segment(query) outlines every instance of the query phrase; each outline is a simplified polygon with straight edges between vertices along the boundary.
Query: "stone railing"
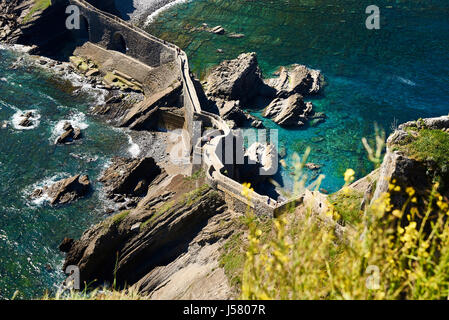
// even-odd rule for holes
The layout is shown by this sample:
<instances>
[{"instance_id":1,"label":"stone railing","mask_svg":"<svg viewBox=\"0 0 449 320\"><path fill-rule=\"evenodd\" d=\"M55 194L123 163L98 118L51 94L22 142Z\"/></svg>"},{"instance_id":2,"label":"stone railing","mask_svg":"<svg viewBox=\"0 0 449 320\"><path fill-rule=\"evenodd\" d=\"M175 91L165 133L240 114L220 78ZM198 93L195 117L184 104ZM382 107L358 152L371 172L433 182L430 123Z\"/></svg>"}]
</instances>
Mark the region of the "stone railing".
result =
<instances>
[{"instance_id":1,"label":"stone railing","mask_svg":"<svg viewBox=\"0 0 449 320\"><path fill-rule=\"evenodd\" d=\"M137 34L174 51L180 71L183 84L184 106L186 128L188 132L189 136L184 138L191 140L191 149L193 149L193 154L201 157L201 163L199 167L203 167L206 171L206 176L208 181L213 187L222 191L231 196L237 207L244 210L249 206L259 215L264 215L273 216L278 206L277 202L267 196L263 196L253 191L249 191L248 197L241 195L244 189L243 185L228 177L221 172L224 167L224 165L217 155L217 149L229 136L234 135L232 131L223 119L217 115L202 110L198 95L190 74L191 74L187 55L178 47L154 36L129 23L126 22L114 15L100 10L84 0L70 0L71 3L79 6L100 16L108 21L119 25ZM222 134L214 137L205 147L201 145L202 141L192 141L193 133L193 123L197 117L204 117L208 119ZM192 171L199 168L193 166Z\"/></svg>"},{"instance_id":2,"label":"stone railing","mask_svg":"<svg viewBox=\"0 0 449 320\"><path fill-rule=\"evenodd\" d=\"M126 28L132 29L135 32L151 40L152 41L157 42L171 49L177 51L178 47L164 40L158 38L133 25L114 15L107 12L101 10L84 0L70 0L71 3L81 7L85 8L98 14L99 15L111 20L121 25Z\"/></svg>"}]
</instances>

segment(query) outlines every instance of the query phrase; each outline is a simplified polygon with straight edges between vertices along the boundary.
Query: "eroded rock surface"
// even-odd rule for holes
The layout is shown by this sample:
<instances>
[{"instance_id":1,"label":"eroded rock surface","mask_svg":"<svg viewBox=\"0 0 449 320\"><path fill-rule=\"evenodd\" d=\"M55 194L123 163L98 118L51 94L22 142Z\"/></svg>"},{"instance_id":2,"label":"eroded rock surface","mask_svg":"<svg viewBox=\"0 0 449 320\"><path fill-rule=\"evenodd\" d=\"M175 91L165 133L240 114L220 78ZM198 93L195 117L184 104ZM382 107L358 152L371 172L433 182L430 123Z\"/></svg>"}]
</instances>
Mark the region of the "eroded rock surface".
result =
<instances>
[{"instance_id":1,"label":"eroded rock surface","mask_svg":"<svg viewBox=\"0 0 449 320\"><path fill-rule=\"evenodd\" d=\"M36 198L40 197L45 194L50 198L50 202L52 205L59 204L64 204L72 202L79 198L83 197L90 191L91 185L89 179L87 175L78 175L61 180L49 186L45 186L44 188L40 189L36 189L31 196L32 198Z\"/></svg>"},{"instance_id":2,"label":"eroded rock surface","mask_svg":"<svg viewBox=\"0 0 449 320\"><path fill-rule=\"evenodd\" d=\"M305 124L313 114L313 106L311 102L304 103L302 95L295 94L285 99L281 98L277 98L270 103L265 109L263 115L264 117L271 118L273 121L281 126L288 127L301 127L305 125Z\"/></svg>"},{"instance_id":3,"label":"eroded rock surface","mask_svg":"<svg viewBox=\"0 0 449 320\"><path fill-rule=\"evenodd\" d=\"M114 198L118 200L117 195L137 197L146 195L149 186L156 177L162 173L162 169L157 165L154 159L149 157L138 159L130 159L118 157L112 159L112 164L108 167L98 181L103 183L105 191L109 198Z\"/></svg>"},{"instance_id":4,"label":"eroded rock surface","mask_svg":"<svg viewBox=\"0 0 449 320\"><path fill-rule=\"evenodd\" d=\"M303 65L296 64L288 67L281 67L278 78L274 78L266 80L265 83L276 91L276 96L285 98L295 94L299 94L304 96L318 94L322 87L322 76L319 70L310 69Z\"/></svg>"},{"instance_id":5,"label":"eroded rock surface","mask_svg":"<svg viewBox=\"0 0 449 320\"><path fill-rule=\"evenodd\" d=\"M261 71L258 65L256 53L245 53L240 55L236 59L223 61L219 66L215 67L207 78L206 93L208 97L230 101L234 100L244 104L248 102L258 94L259 88L263 83L261 76Z\"/></svg>"},{"instance_id":6,"label":"eroded rock surface","mask_svg":"<svg viewBox=\"0 0 449 320\"><path fill-rule=\"evenodd\" d=\"M153 299L199 298L210 299L229 299L230 289L222 269L218 268L219 249L232 232L230 225L230 214L221 195L200 181L190 181L180 175L163 180L152 188L150 193L135 210L123 212L87 230L80 239L73 243L66 257L64 268L69 265L78 265L82 282L96 280L96 284L101 284L105 281L112 283L116 269L115 277L119 285L135 285L141 292L150 294Z\"/></svg>"},{"instance_id":7,"label":"eroded rock surface","mask_svg":"<svg viewBox=\"0 0 449 320\"><path fill-rule=\"evenodd\" d=\"M73 127L70 122L66 122L63 128L64 132L56 139L55 144L68 144L80 139L82 136L81 129L77 127Z\"/></svg>"}]
</instances>

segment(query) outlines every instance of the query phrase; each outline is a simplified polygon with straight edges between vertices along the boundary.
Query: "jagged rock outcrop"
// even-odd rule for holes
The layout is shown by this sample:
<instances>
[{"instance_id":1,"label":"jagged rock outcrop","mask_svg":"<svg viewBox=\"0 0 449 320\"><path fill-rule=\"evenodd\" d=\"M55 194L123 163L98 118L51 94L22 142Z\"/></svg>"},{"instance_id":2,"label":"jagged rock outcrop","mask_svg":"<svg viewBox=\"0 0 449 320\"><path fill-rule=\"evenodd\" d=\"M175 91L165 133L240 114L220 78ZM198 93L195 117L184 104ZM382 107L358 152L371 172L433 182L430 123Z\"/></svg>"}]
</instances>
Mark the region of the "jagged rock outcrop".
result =
<instances>
[{"instance_id":1,"label":"jagged rock outcrop","mask_svg":"<svg viewBox=\"0 0 449 320\"><path fill-rule=\"evenodd\" d=\"M294 64L288 67L281 67L278 78L269 79L265 81L267 85L275 90L275 96L285 98L295 94L299 94L303 96L318 94L322 87L322 76L319 70L310 69L303 65Z\"/></svg>"},{"instance_id":2,"label":"jagged rock outcrop","mask_svg":"<svg viewBox=\"0 0 449 320\"><path fill-rule=\"evenodd\" d=\"M112 159L112 164L108 167L98 181L103 183L105 191L108 197L112 199L123 199L122 195L133 197L145 196L151 183L156 177L162 173L162 169L158 166L153 158L130 159L118 157Z\"/></svg>"},{"instance_id":3,"label":"jagged rock outcrop","mask_svg":"<svg viewBox=\"0 0 449 320\"><path fill-rule=\"evenodd\" d=\"M263 123L258 119L244 111L244 107L253 107L263 102L268 104L264 113L265 117L273 119L277 124L287 127L301 127L313 117L313 125L323 122L326 117L323 113L315 113L311 102L304 103L303 96L316 94L322 89L322 77L319 71L310 69L302 65L293 65L287 68L282 66L279 78L263 80L255 53L245 53L233 60L226 60L212 70L204 83L205 92L209 100L215 107L222 118L232 121L236 126L241 127L250 125L257 128L263 127ZM266 101L273 99L271 103Z\"/></svg>"},{"instance_id":4,"label":"jagged rock outcrop","mask_svg":"<svg viewBox=\"0 0 449 320\"><path fill-rule=\"evenodd\" d=\"M285 99L281 98L277 98L270 103L265 109L263 115L264 117L271 118L273 121L281 126L288 127L301 127L305 125L305 124L313 114L313 106L311 102L304 103L302 95L295 94Z\"/></svg>"},{"instance_id":5,"label":"jagged rock outcrop","mask_svg":"<svg viewBox=\"0 0 449 320\"><path fill-rule=\"evenodd\" d=\"M77 175L72 177L59 181L49 186L43 187L45 188L37 189L32 193L31 198L37 198L46 195L50 198L50 202L52 205L59 204L66 204L74 201L77 199L87 195L91 188L91 184L87 175Z\"/></svg>"},{"instance_id":6,"label":"jagged rock outcrop","mask_svg":"<svg viewBox=\"0 0 449 320\"><path fill-rule=\"evenodd\" d=\"M239 101L243 105L252 99L258 94L259 88L263 83L261 76L261 71L258 65L256 53L244 53L232 60L226 60L212 70L206 81L206 92L207 96L213 99L220 99L228 101L234 100Z\"/></svg>"},{"instance_id":7,"label":"jagged rock outcrop","mask_svg":"<svg viewBox=\"0 0 449 320\"><path fill-rule=\"evenodd\" d=\"M416 193L418 199L426 199L435 182L439 181L439 192L445 197L449 196L449 185L448 187L449 176L445 163L438 163L435 159L435 155L431 154L416 154L410 149L410 145L416 141L421 137L422 130L440 130L446 133L449 129L449 116L442 116L442 117L423 119L402 124L398 128L387 140L387 150L382 164L380 168L379 176L374 193L372 198L372 202L380 198L382 194L389 191L389 184L394 181L394 184L401 188L399 191L391 190L391 202L396 208L401 208L409 196L406 191L406 187L413 187ZM438 149L440 143L442 148L444 142L434 139L434 141L423 141L427 149L428 143L434 143ZM425 203L419 202L418 207L422 208Z\"/></svg>"},{"instance_id":8,"label":"jagged rock outcrop","mask_svg":"<svg viewBox=\"0 0 449 320\"><path fill-rule=\"evenodd\" d=\"M245 151L245 162L244 169L240 171L240 178L246 181L251 181L254 185L274 175L277 171L279 163L278 158L278 152L274 144L270 144L255 142Z\"/></svg>"},{"instance_id":9,"label":"jagged rock outcrop","mask_svg":"<svg viewBox=\"0 0 449 320\"><path fill-rule=\"evenodd\" d=\"M252 127L259 128L263 127L262 122L252 115L245 111L240 108L240 102L235 100L229 101L219 99L215 101L219 112L220 117L225 120L228 120L228 124L230 122L230 127L242 127L247 126L247 124L251 125Z\"/></svg>"},{"instance_id":10,"label":"jagged rock outcrop","mask_svg":"<svg viewBox=\"0 0 449 320\"><path fill-rule=\"evenodd\" d=\"M82 136L81 129L77 127L73 127L70 122L66 122L63 127L64 132L56 139L55 144L68 144L80 139Z\"/></svg>"},{"instance_id":11,"label":"jagged rock outcrop","mask_svg":"<svg viewBox=\"0 0 449 320\"><path fill-rule=\"evenodd\" d=\"M20 122L19 121L19 126L24 127L30 127L34 125L34 123L33 119L34 115L31 111L26 113L20 118L22 118Z\"/></svg>"},{"instance_id":12,"label":"jagged rock outcrop","mask_svg":"<svg viewBox=\"0 0 449 320\"><path fill-rule=\"evenodd\" d=\"M2 1L0 4L0 41L10 41L16 38L20 32L20 26L24 16L29 12L34 2L33 0L26 1L20 0L12 0L8 1Z\"/></svg>"},{"instance_id":13,"label":"jagged rock outcrop","mask_svg":"<svg viewBox=\"0 0 449 320\"><path fill-rule=\"evenodd\" d=\"M232 232L229 213L221 195L200 181L190 181L181 176L176 176L168 180L163 180L135 210L123 212L87 230L80 239L75 241L67 254L63 269L70 265L77 265L80 269L81 282L97 280L95 284L101 284L105 281L112 282L115 276L118 285L135 285L142 292L152 294L154 299L162 298L173 299L183 297L195 298L194 292L204 294L203 298L228 298L230 291L222 270L218 266L218 250L222 243ZM192 291L192 286L212 281L210 289L214 292L208 297L204 295L208 292L199 287ZM201 186L194 190L195 185ZM191 191L186 193L186 188Z\"/></svg>"},{"instance_id":14,"label":"jagged rock outcrop","mask_svg":"<svg viewBox=\"0 0 449 320\"><path fill-rule=\"evenodd\" d=\"M64 25L66 16L65 9L69 2L65 0L52 0L48 7L46 2L38 3L34 0L8 0L0 2L0 41L14 44L35 45L33 52L38 54L45 47L50 50L54 41L60 41L60 36L68 31L64 28L59 27Z\"/></svg>"}]
</instances>

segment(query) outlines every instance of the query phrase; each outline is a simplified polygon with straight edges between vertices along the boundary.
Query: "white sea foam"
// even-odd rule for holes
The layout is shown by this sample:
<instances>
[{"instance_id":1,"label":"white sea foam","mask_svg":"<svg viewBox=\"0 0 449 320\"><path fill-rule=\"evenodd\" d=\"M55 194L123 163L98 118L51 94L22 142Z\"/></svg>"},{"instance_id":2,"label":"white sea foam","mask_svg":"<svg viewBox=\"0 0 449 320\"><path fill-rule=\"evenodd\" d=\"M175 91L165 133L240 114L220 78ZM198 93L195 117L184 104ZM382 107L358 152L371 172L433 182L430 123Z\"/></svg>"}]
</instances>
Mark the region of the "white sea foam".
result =
<instances>
[{"instance_id":1,"label":"white sea foam","mask_svg":"<svg viewBox=\"0 0 449 320\"><path fill-rule=\"evenodd\" d=\"M8 44L0 44L0 49L5 50L9 50L18 52L23 53L28 53L32 47L30 46L21 45L17 44L12 45Z\"/></svg>"},{"instance_id":2,"label":"white sea foam","mask_svg":"<svg viewBox=\"0 0 449 320\"><path fill-rule=\"evenodd\" d=\"M131 155L134 159L135 158L139 155L141 151L139 146L135 143L133 141L132 137L128 134L127 133L128 139L128 143L129 141L130 147L129 146L128 151Z\"/></svg>"},{"instance_id":3,"label":"white sea foam","mask_svg":"<svg viewBox=\"0 0 449 320\"><path fill-rule=\"evenodd\" d=\"M31 130L36 128L39 126L40 122L41 115L39 113L37 109L27 110L22 111L15 107L12 108L16 110L16 112L12 117L11 122L13 126L16 130ZM34 124L28 127L22 126L20 124L24 117L27 112L32 112L32 117L29 118L32 122Z\"/></svg>"},{"instance_id":4,"label":"white sea foam","mask_svg":"<svg viewBox=\"0 0 449 320\"><path fill-rule=\"evenodd\" d=\"M66 122L68 122L74 127L76 127L82 130L86 129L90 126L89 125L86 121L86 116L83 112L78 112L73 114L67 119L59 120L55 125L52 131L52 133L50 137L50 141L53 143L63 132L64 134L64 130L63 128Z\"/></svg>"},{"instance_id":5,"label":"white sea foam","mask_svg":"<svg viewBox=\"0 0 449 320\"><path fill-rule=\"evenodd\" d=\"M50 177L47 177L37 182L30 186L26 187L24 191L23 190L24 198L25 196L28 200L33 191L37 189L41 189L45 187L47 187L55 183L60 180L61 180L70 176L69 174L65 173L58 173ZM51 198L45 193L43 193L40 197L30 200L30 204L34 206L41 206L45 203L51 201Z\"/></svg>"},{"instance_id":6,"label":"white sea foam","mask_svg":"<svg viewBox=\"0 0 449 320\"><path fill-rule=\"evenodd\" d=\"M396 79L405 84L412 86L416 86L416 83L411 80L398 76L397 75Z\"/></svg>"},{"instance_id":7,"label":"white sea foam","mask_svg":"<svg viewBox=\"0 0 449 320\"><path fill-rule=\"evenodd\" d=\"M154 20L159 14L175 5L182 3L188 2L190 0L175 0L164 5L158 9L156 10L146 18L146 20L144 24L144 26L147 26L153 22Z\"/></svg>"},{"instance_id":8,"label":"white sea foam","mask_svg":"<svg viewBox=\"0 0 449 320\"><path fill-rule=\"evenodd\" d=\"M105 98L108 93L106 89L95 88L90 84L85 82L85 78L75 73L71 72L72 73L68 73L61 75L62 79L70 81L75 87L79 87L78 91L86 94L91 97L95 97L95 105L101 105L105 104Z\"/></svg>"}]
</instances>

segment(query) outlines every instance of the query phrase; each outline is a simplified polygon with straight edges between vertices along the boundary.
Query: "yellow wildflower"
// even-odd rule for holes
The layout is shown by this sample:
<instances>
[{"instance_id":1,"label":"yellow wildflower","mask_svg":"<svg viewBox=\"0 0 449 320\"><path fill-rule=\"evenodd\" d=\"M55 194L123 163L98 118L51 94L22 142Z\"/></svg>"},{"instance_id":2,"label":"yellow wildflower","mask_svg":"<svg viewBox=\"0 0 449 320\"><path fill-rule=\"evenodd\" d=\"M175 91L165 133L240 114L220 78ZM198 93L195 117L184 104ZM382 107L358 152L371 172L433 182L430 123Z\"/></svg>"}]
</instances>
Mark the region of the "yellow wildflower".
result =
<instances>
[{"instance_id":1,"label":"yellow wildflower","mask_svg":"<svg viewBox=\"0 0 449 320\"><path fill-rule=\"evenodd\" d=\"M344 179L346 183L349 183L353 181L354 179L355 171L352 169L347 169L344 175Z\"/></svg>"},{"instance_id":2,"label":"yellow wildflower","mask_svg":"<svg viewBox=\"0 0 449 320\"><path fill-rule=\"evenodd\" d=\"M403 217L402 216L402 212L400 210L396 209L391 213L396 217L399 218Z\"/></svg>"},{"instance_id":3,"label":"yellow wildflower","mask_svg":"<svg viewBox=\"0 0 449 320\"><path fill-rule=\"evenodd\" d=\"M410 187L406 188L406 191L411 198L415 193L415 191L413 187Z\"/></svg>"}]
</instances>

